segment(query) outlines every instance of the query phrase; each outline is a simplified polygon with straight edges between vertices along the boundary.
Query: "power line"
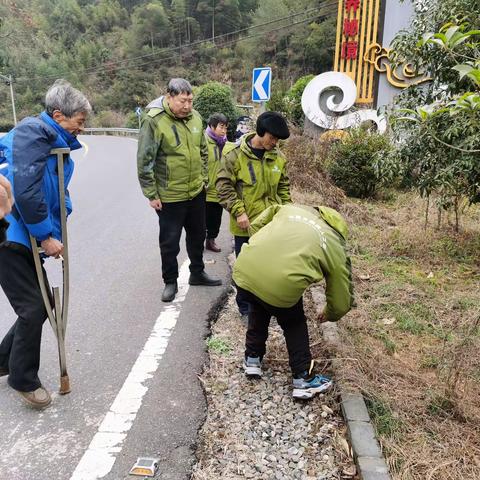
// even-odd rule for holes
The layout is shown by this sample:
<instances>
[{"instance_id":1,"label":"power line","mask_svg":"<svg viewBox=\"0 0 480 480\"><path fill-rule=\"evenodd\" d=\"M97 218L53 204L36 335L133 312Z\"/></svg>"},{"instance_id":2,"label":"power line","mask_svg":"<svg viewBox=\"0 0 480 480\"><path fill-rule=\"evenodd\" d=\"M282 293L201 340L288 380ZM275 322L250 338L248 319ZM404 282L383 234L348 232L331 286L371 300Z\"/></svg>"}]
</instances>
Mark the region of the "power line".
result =
<instances>
[{"instance_id":1,"label":"power line","mask_svg":"<svg viewBox=\"0 0 480 480\"><path fill-rule=\"evenodd\" d=\"M298 12L266 22L237 30L216 36L214 39L210 38L201 40L191 43L165 49L159 51L106 63L99 66L91 67L79 71L76 73L93 73L99 71L109 70L120 64L126 63L128 65L117 67L117 71L129 67L129 63L137 61L141 59L163 55L187 48L194 49L199 46L214 41L219 42L222 47L251 38L267 34L314 20L310 18L295 22L270 30L265 31L224 42L220 41L230 36L238 35L239 33L262 27L288 19L292 19L301 15L306 15L327 7L332 7L337 5L337 1L331 1L318 8L309 9L302 12ZM16 81L20 83L45 80L55 79L61 76L67 75L71 72L64 72L53 75L28 77L19 77ZM138 67L150 64L162 60L168 60L176 56L164 57L132 66ZM325 12L322 17L327 16L329 12Z\"/></svg>"},{"instance_id":2,"label":"power line","mask_svg":"<svg viewBox=\"0 0 480 480\"><path fill-rule=\"evenodd\" d=\"M269 30L265 32L261 32L240 38L241 39L233 39L226 42L219 46L224 47L229 46L248 39L254 38L279 31L285 29L301 24L313 21L309 18L292 23L286 26L278 27L274 29ZM159 61L164 61L173 59L179 57L176 55L172 55L172 56L153 59L149 62L145 62L140 64L132 65L136 68L143 66L150 65ZM319 18L326 17L329 12L327 12ZM127 66L117 68L119 70L123 69L128 67ZM187 45L185 48L190 46Z\"/></svg>"},{"instance_id":3,"label":"power line","mask_svg":"<svg viewBox=\"0 0 480 480\"><path fill-rule=\"evenodd\" d=\"M200 45L214 41L220 40L225 37L238 34L246 31L275 23L284 20L307 14L317 10L313 8L302 12L298 12L287 16L277 18L270 21L236 30L210 38L204 39L188 44L180 45L175 47L171 47L154 52L125 59L121 59L114 61L109 61L107 65L103 65L87 68L82 70L83 73L91 73L98 70L109 69L118 64L131 62L139 59L153 57L159 55L164 54L183 49L188 47L193 48ZM16 81L23 82L33 80L58 78L59 75L63 75L62 72L54 75L30 77L19 77Z\"/></svg>"}]
</instances>

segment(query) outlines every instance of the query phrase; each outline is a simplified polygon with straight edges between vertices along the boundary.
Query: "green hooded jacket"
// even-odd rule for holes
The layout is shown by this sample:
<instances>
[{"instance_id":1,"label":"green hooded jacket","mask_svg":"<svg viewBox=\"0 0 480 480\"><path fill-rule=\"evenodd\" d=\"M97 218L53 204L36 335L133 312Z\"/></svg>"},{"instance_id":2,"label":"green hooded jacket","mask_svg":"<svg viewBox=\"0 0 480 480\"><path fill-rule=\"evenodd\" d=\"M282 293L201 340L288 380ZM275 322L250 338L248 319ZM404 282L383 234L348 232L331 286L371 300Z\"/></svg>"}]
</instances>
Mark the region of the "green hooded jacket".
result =
<instances>
[{"instance_id":1,"label":"green hooded jacket","mask_svg":"<svg viewBox=\"0 0 480 480\"><path fill-rule=\"evenodd\" d=\"M138 177L143 193L149 200L158 199L165 203L189 200L198 195L207 184L208 180L207 168L208 158L208 151L206 142L203 132L202 118L194 109L186 119L175 118L165 98L161 97L152 103L150 108L142 119L138 144L137 157Z\"/></svg>"},{"instance_id":2,"label":"green hooded jacket","mask_svg":"<svg viewBox=\"0 0 480 480\"><path fill-rule=\"evenodd\" d=\"M219 147L215 141L205 133L205 137L208 149L208 183L206 201L211 202L219 202L218 195L216 189L215 184L220 167L222 154ZM235 143L226 141L222 152L226 152L235 147Z\"/></svg>"},{"instance_id":3,"label":"green hooded jacket","mask_svg":"<svg viewBox=\"0 0 480 480\"><path fill-rule=\"evenodd\" d=\"M220 169L217 175L216 186L220 203L230 214L230 232L236 236L249 236L248 231L240 229L235 218L246 212L251 222L268 207L275 204L285 204L291 202L289 182L286 170L286 159L277 148L266 152L261 160L252 152L247 142L256 134L251 133L243 136L240 143L223 154Z\"/></svg>"},{"instance_id":4,"label":"green hooded jacket","mask_svg":"<svg viewBox=\"0 0 480 480\"><path fill-rule=\"evenodd\" d=\"M345 251L347 227L345 222L338 212L327 207L312 208L307 206L290 204L270 206L252 224L250 229L251 237L248 244L244 244L240 254L234 265L233 278L237 285L255 295L265 302L276 307L285 308L291 307L299 301L307 287L326 278L326 305L324 313L328 321L337 321L350 310L353 304L353 289L350 260Z\"/></svg>"}]
</instances>

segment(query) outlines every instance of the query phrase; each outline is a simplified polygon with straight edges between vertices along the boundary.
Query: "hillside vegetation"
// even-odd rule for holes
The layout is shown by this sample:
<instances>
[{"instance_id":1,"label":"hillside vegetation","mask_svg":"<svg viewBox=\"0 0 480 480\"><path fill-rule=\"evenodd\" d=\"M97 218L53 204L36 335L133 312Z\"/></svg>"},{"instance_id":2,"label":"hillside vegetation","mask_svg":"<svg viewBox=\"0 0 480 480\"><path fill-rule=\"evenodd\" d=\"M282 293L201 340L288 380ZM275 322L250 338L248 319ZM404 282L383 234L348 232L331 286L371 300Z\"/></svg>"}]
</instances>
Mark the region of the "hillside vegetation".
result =
<instances>
[{"instance_id":1,"label":"hillside vegetation","mask_svg":"<svg viewBox=\"0 0 480 480\"><path fill-rule=\"evenodd\" d=\"M134 110L138 105L143 106L162 91L170 77L184 77L197 86L212 80L232 85L237 102L248 102L250 97L251 69L256 66L272 66L275 91L285 91L302 75L328 70L331 66L335 38L336 2L316 0L190 0L5 0L0 3L0 74L13 76L19 118L41 111L41 102L47 88L56 78L63 77L85 91L91 100L95 111L94 124L106 126L135 126ZM0 125L3 130L11 125L12 117L8 87L0 88Z\"/></svg>"}]
</instances>

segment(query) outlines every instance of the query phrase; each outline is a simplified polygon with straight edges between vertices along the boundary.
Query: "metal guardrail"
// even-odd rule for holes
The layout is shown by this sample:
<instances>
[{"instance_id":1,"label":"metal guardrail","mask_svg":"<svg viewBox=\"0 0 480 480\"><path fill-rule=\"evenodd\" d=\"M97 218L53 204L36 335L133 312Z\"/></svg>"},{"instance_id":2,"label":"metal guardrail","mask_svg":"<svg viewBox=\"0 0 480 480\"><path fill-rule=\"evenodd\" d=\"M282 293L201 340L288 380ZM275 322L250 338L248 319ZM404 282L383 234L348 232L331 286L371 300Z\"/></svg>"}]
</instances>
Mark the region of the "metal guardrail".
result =
<instances>
[{"instance_id":1,"label":"metal guardrail","mask_svg":"<svg viewBox=\"0 0 480 480\"><path fill-rule=\"evenodd\" d=\"M115 135L120 136L137 137L139 133L139 129L123 128L86 128L82 134L101 135Z\"/></svg>"}]
</instances>

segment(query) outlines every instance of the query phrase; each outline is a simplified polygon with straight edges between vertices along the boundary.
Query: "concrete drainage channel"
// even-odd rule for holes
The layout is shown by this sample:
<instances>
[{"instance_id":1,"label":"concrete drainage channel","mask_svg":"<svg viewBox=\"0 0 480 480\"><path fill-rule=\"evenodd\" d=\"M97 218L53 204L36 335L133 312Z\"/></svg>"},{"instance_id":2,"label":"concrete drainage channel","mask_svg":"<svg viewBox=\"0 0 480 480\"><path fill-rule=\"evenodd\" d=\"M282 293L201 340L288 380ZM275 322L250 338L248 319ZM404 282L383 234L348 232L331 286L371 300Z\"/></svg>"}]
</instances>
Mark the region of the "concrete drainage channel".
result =
<instances>
[{"instance_id":1,"label":"concrete drainage channel","mask_svg":"<svg viewBox=\"0 0 480 480\"><path fill-rule=\"evenodd\" d=\"M342 412L347 426L350 443L359 476L363 480L391 480L387 465L383 457L365 402L361 393L355 393L347 392L344 385L339 381L337 385L340 395ZM333 350L340 345L340 338L338 334L338 326L334 323L329 322L322 325L323 336L325 341ZM325 303L325 295L320 287L311 289L312 299L317 310L322 310ZM341 366L339 360L333 359L332 364L333 369L336 374L340 372Z\"/></svg>"}]
</instances>

